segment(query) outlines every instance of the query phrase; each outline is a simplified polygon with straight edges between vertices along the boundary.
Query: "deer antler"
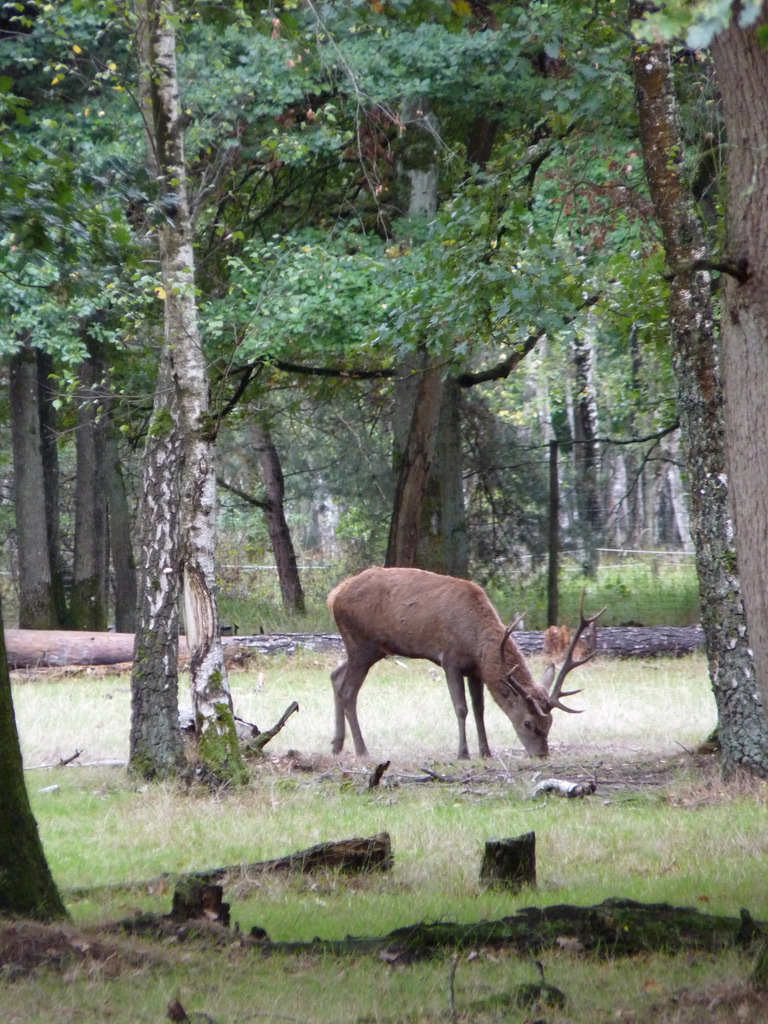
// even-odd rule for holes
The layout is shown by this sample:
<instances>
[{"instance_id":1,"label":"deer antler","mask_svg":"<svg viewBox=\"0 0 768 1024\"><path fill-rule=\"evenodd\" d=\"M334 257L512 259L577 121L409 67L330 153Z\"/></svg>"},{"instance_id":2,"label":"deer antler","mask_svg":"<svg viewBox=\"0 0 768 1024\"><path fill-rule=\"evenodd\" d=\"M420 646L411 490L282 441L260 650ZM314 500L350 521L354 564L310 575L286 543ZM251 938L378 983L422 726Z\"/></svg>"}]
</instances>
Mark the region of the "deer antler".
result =
<instances>
[{"instance_id":1,"label":"deer antler","mask_svg":"<svg viewBox=\"0 0 768 1024\"><path fill-rule=\"evenodd\" d=\"M525 689L515 680L512 669L508 669L505 679L508 686L522 699L526 702L531 713L539 717L547 715L549 711L548 706L540 701L531 693ZM517 614L505 631L500 646L501 664L506 666L508 650L507 642L511 634L524 617L525 612Z\"/></svg>"},{"instance_id":2,"label":"deer antler","mask_svg":"<svg viewBox=\"0 0 768 1024\"><path fill-rule=\"evenodd\" d=\"M511 634L516 628L519 623L524 619L525 612L518 613L510 624L505 630L500 646L500 651L502 663L503 665L506 660L507 642Z\"/></svg>"},{"instance_id":3,"label":"deer antler","mask_svg":"<svg viewBox=\"0 0 768 1024\"><path fill-rule=\"evenodd\" d=\"M582 591L580 606L580 623L571 640L564 659L548 697L548 702L550 709L557 708L568 713L581 713L581 711L567 707L561 702L561 698L569 697L582 691L563 691L562 687L566 677L570 671L588 662L594 655L594 650L581 660L573 657L576 646L585 629L594 625L606 609L605 607L591 617L585 617L584 610L585 591ZM554 674L554 663L551 667L552 674Z\"/></svg>"}]
</instances>

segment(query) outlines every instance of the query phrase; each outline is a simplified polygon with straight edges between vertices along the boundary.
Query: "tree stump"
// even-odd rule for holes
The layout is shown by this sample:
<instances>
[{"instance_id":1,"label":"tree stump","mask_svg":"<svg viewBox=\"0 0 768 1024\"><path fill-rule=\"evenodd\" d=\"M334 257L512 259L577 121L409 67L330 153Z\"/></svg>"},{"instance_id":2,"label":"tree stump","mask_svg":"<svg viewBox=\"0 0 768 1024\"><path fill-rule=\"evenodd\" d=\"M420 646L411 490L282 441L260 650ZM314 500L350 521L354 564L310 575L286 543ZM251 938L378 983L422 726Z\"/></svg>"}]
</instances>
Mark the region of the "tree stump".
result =
<instances>
[{"instance_id":1,"label":"tree stump","mask_svg":"<svg viewBox=\"0 0 768 1024\"><path fill-rule=\"evenodd\" d=\"M223 886L208 883L204 878L188 876L177 882L173 896L172 910L170 915L173 920L181 923L191 920L204 919L217 922L228 928L230 920L230 905L223 902Z\"/></svg>"},{"instance_id":2,"label":"tree stump","mask_svg":"<svg viewBox=\"0 0 768 1024\"><path fill-rule=\"evenodd\" d=\"M535 832L530 832L517 837L487 841L480 871L480 882L489 887L507 888L515 893L526 885L536 886Z\"/></svg>"}]
</instances>

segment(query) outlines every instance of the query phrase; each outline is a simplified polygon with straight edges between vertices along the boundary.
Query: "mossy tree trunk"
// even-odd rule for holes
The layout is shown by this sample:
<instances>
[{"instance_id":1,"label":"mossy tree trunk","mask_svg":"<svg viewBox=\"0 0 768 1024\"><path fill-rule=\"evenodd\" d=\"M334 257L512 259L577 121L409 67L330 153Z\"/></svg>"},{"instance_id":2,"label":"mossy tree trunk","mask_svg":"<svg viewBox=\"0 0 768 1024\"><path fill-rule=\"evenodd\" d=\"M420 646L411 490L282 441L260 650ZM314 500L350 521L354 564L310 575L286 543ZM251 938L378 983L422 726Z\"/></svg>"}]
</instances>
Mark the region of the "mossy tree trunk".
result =
<instances>
[{"instance_id":1,"label":"mossy tree trunk","mask_svg":"<svg viewBox=\"0 0 768 1024\"><path fill-rule=\"evenodd\" d=\"M228 782L245 780L246 772L236 734L231 697L219 630L214 567L216 506L215 443L217 425L209 407L209 384L197 313L195 282L193 223L188 198L181 109L176 64L176 8L172 0L136 0L141 27L144 74L148 86L144 113L149 149L149 164L159 188L163 219L158 234L164 301L164 349L170 360L177 402L181 443L179 568L181 572L199 760L213 777Z\"/></svg>"},{"instance_id":2,"label":"mossy tree trunk","mask_svg":"<svg viewBox=\"0 0 768 1024\"><path fill-rule=\"evenodd\" d=\"M768 775L768 730L750 652L731 530L723 414L723 383L714 328L710 272L702 267L708 257L704 235L684 173L684 145L679 121L669 50L664 44L636 44L633 56L635 83L646 174L662 234L671 277L669 297L673 368L676 376L684 458L689 480L691 530L695 548L700 590L703 627L711 681L718 708L719 736L723 751L723 770L726 777L740 767L764 777ZM646 5L634 2L630 5L631 17L641 17ZM761 462L750 454L750 473ZM763 372L768 375L768 361L763 361Z\"/></svg>"},{"instance_id":3,"label":"mossy tree trunk","mask_svg":"<svg viewBox=\"0 0 768 1024\"><path fill-rule=\"evenodd\" d=\"M41 920L50 920L67 917L67 913L49 869L27 794L23 772L23 766L15 718L2 624L0 620L0 914L16 915Z\"/></svg>"}]
</instances>

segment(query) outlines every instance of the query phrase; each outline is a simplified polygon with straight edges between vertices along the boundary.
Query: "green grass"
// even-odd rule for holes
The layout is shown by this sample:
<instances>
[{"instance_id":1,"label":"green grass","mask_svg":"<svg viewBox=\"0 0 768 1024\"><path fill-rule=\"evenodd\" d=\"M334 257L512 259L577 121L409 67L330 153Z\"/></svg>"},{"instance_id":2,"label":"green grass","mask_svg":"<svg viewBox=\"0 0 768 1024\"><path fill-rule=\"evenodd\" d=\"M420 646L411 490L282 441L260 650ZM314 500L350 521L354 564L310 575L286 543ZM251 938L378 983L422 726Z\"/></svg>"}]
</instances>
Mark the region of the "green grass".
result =
<instances>
[{"instance_id":1,"label":"green grass","mask_svg":"<svg viewBox=\"0 0 768 1024\"><path fill-rule=\"evenodd\" d=\"M602 625L628 624L682 626L698 623L700 616L698 586L693 559L671 554L668 558L634 555L631 560L619 560L601 565L593 577L586 577L577 566L565 565L560 574L559 621L573 625L577 620L582 591L586 591L587 613L606 607ZM222 580L219 602L222 622L237 624L239 635L281 631L288 632L337 631L325 605L327 593L346 574L340 569L329 568L304 572L302 576L307 602L307 614L303 616L289 615L281 609L278 583L275 573L267 570L250 573L246 581L237 572ZM525 627L531 629L544 629L547 624L546 572L526 577L497 577L488 587L489 595L502 617L509 620L520 611L525 610Z\"/></svg>"},{"instance_id":2,"label":"green grass","mask_svg":"<svg viewBox=\"0 0 768 1024\"><path fill-rule=\"evenodd\" d=\"M743 905L757 918L768 919L766 789L762 783L723 786L711 760L690 753L716 722L702 657L647 662L596 661L580 671L582 715L556 715L553 756L546 766L523 757L507 719L492 705L486 719L494 757L490 764L455 762L456 726L445 683L421 663L391 661L376 667L360 696L361 723L373 755L365 761L329 755L332 714L328 658L261 659L250 672L231 677L237 710L262 726L270 726L294 698L301 706L255 767L251 786L229 794L137 783L123 769L92 764L126 758L130 705L127 676L16 683L14 694L31 798L48 857L77 926L86 930L139 909L168 912L171 891L148 894L138 885L159 875L269 859L324 841L389 831L396 860L392 872L363 879L326 874L296 878L258 876L236 882L226 894L240 928L263 927L275 941L379 934L415 921L496 919L530 904L597 903L611 896L693 905L710 912L736 916ZM448 1021L448 959L398 969L375 959L261 957L236 946L216 952L167 945L153 952L153 966L83 966L0 982L0 1016L5 1022L158 1022L171 998L224 1024L259 1018L341 1024ZM546 951L547 980L568 992L569 1005L558 1020L576 1022L766 1020L743 983L752 967L747 955L664 957L596 963L559 951ZM536 975L530 963L507 954L484 950L472 959L463 956L456 973L456 1004L460 1022L531 1021L537 1014L504 1005L504 995ZM514 895L485 891L477 880L485 840L536 831L539 887ZM596 795L582 801L528 800L536 772L567 778L593 772L600 782ZM386 757L393 761L381 788L369 793L365 787L369 766ZM412 782L423 765L464 780L453 784ZM40 768L78 750L91 767ZM97 887L131 883L137 887L99 892ZM665 772L665 785L651 784Z\"/></svg>"},{"instance_id":3,"label":"green grass","mask_svg":"<svg viewBox=\"0 0 768 1024\"><path fill-rule=\"evenodd\" d=\"M696 624L700 618L698 583L693 560L662 562L653 558L637 556L630 561L601 565L594 576L588 578L575 566L566 566L560 573L558 622L577 623L581 594L585 592L585 610L588 615L604 606L605 612L600 621L602 625L685 626ZM523 582L497 583L489 588L489 594L503 618L511 619L516 612L525 609L525 627L531 629L544 629L547 625L547 605L546 574L541 574Z\"/></svg>"}]
</instances>

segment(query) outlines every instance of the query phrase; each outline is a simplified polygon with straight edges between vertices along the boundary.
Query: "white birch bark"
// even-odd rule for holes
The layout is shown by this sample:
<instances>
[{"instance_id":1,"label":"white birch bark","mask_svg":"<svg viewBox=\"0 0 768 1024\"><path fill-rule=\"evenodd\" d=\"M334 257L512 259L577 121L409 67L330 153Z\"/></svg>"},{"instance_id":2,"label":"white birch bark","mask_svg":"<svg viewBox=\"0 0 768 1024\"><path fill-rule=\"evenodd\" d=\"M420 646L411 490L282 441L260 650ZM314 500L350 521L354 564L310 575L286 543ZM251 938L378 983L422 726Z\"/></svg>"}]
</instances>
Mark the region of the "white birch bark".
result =
<instances>
[{"instance_id":1,"label":"white birch bark","mask_svg":"<svg viewBox=\"0 0 768 1024\"><path fill-rule=\"evenodd\" d=\"M158 206L163 221L158 234L165 306L164 350L170 362L176 396L182 447L179 566L182 579L192 695L195 710L198 759L207 771L223 781L243 780L245 771L235 731L231 696L219 633L214 567L216 500L215 457L215 423L210 414L207 371L197 315L194 273L193 224L188 200L182 117L176 66L175 7L173 0L136 0L139 17L146 29L144 40L148 94L144 112L148 142L150 168L154 171L159 188Z\"/></svg>"}]
</instances>

